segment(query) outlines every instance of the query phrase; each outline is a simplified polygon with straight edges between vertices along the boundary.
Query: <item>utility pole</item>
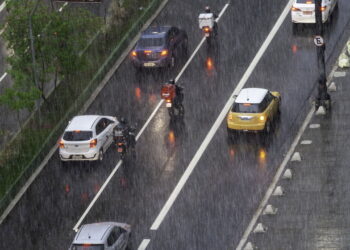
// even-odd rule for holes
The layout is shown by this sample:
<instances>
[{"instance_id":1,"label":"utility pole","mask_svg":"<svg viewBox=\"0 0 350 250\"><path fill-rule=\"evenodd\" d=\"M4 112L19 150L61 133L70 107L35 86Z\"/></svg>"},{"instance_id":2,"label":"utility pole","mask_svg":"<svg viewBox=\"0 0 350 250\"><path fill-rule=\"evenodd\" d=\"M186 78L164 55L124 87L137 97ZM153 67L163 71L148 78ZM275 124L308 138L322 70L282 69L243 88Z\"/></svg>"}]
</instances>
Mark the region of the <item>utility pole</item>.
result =
<instances>
[{"instance_id":1,"label":"utility pole","mask_svg":"<svg viewBox=\"0 0 350 250\"><path fill-rule=\"evenodd\" d=\"M325 45L323 37L324 30L322 18L321 5L322 0L315 0L315 17L316 21L315 34L315 39L314 39L316 46L317 50L318 72L319 70L318 85L318 91L316 99L316 109L321 106L328 108L330 104L330 97L327 91L327 85L325 59Z\"/></svg>"}]
</instances>

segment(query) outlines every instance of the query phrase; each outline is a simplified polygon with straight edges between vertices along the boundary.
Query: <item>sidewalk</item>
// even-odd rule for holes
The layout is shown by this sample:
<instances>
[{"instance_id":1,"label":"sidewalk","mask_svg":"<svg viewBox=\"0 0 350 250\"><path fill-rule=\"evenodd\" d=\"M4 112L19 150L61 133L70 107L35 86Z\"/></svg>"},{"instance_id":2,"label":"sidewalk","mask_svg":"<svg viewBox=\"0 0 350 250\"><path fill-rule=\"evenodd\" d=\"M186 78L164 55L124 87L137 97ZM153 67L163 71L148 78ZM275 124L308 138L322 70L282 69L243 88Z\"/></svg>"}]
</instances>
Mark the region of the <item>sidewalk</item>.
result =
<instances>
[{"instance_id":1,"label":"sidewalk","mask_svg":"<svg viewBox=\"0 0 350 250\"><path fill-rule=\"evenodd\" d=\"M332 100L332 109L328 115L318 115L314 114L296 147L295 152L299 152L301 160L294 161L290 160L285 169L290 169L292 173L292 179L279 179L277 186L281 186L284 192L283 196L271 196L267 203L277 209L277 214L261 215L256 223L262 223L265 232L256 233L252 232L248 239L254 248L272 250L335 249L350 249L350 114L350 70L343 70L337 69L334 77L331 81L335 82L337 88L336 92L330 92ZM251 249L247 244L244 249ZM341 72L346 72L345 77Z\"/></svg>"}]
</instances>

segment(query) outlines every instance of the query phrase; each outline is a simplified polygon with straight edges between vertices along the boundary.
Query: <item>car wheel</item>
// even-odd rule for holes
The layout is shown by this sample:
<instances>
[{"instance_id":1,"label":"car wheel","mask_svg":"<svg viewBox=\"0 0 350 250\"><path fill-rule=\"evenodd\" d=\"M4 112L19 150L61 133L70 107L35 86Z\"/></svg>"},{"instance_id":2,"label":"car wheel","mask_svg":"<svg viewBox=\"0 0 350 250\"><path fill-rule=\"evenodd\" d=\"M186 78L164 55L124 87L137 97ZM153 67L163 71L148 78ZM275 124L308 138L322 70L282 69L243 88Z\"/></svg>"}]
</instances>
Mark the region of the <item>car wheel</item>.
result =
<instances>
[{"instance_id":1,"label":"car wheel","mask_svg":"<svg viewBox=\"0 0 350 250\"><path fill-rule=\"evenodd\" d=\"M103 160L103 151L101 150L100 149L98 157L98 161L102 162Z\"/></svg>"}]
</instances>

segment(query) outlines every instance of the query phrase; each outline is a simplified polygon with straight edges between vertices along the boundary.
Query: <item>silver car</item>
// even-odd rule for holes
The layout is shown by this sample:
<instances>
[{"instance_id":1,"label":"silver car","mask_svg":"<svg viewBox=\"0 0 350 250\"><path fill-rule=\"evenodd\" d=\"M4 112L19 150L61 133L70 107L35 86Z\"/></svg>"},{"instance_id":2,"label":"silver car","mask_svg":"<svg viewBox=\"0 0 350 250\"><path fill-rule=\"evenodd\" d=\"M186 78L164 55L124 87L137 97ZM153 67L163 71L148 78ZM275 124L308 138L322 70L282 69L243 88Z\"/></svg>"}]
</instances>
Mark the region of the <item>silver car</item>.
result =
<instances>
[{"instance_id":1,"label":"silver car","mask_svg":"<svg viewBox=\"0 0 350 250\"><path fill-rule=\"evenodd\" d=\"M124 223L112 222L102 222L98 223L88 224L81 226L76 235L72 244L69 249L72 250L131 250L130 238L131 234L131 229L130 225Z\"/></svg>"},{"instance_id":2,"label":"silver car","mask_svg":"<svg viewBox=\"0 0 350 250\"><path fill-rule=\"evenodd\" d=\"M92 161L97 160L102 161L104 151L105 153L113 141L113 129L118 123L116 117L95 115L83 115L79 116L76 116L71 120L66 128L62 137L59 142L59 153L61 161Z\"/></svg>"}]
</instances>

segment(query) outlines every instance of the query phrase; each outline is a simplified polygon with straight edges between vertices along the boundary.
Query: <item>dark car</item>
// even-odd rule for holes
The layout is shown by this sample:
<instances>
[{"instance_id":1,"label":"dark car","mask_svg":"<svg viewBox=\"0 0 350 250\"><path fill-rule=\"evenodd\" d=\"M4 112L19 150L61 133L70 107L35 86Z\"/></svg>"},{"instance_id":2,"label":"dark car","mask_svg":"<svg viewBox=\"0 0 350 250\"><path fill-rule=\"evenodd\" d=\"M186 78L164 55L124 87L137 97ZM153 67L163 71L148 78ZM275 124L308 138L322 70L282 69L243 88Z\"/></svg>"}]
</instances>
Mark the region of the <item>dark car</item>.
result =
<instances>
[{"instance_id":1,"label":"dark car","mask_svg":"<svg viewBox=\"0 0 350 250\"><path fill-rule=\"evenodd\" d=\"M136 45L135 49L131 53L131 59L134 65L137 69L146 68L174 67L175 61L180 56L187 53L187 46L188 40L186 32L176 27L168 26L158 26L156 27L150 27L143 32L142 33L140 38Z\"/></svg>"}]
</instances>

